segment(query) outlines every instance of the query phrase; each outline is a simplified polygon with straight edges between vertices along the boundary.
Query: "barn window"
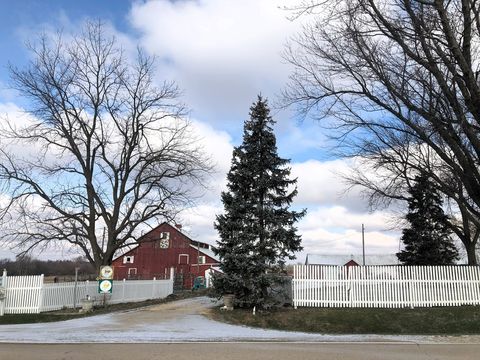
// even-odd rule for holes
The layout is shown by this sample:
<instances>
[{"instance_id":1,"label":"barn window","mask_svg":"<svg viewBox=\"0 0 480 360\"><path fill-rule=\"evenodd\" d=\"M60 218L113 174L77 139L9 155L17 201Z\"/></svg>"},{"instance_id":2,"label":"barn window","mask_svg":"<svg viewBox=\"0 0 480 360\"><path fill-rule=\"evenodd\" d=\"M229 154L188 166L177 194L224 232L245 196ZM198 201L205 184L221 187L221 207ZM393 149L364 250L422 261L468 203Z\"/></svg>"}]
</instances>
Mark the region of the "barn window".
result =
<instances>
[{"instance_id":1,"label":"barn window","mask_svg":"<svg viewBox=\"0 0 480 360\"><path fill-rule=\"evenodd\" d=\"M137 268L129 268L128 271L128 278L131 278L136 277L137 273Z\"/></svg>"},{"instance_id":2,"label":"barn window","mask_svg":"<svg viewBox=\"0 0 480 360\"><path fill-rule=\"evenodd\" d=\"M189 264L189 255L187 254L179 254L179 264Z\"/></svg>"},{"instance_id":3,"label":"barn window","mask_svg":"<svg viewBox=\"0 0 480 360\"><path fill-rule=\"evenodd\" d=\"M160 235L160 239L164 239L168 240L170 237L170 233L168 232L161 232Z\"/></svg>"},{"instance_id":4,"label":"barn window","mask_svg":"<svg viewBox=\"0 0 480 360\"><path fill-rule=\"evenodd\" d=\"M123 264L129 264L127 263L133 264L134 262L134 256L124 256L123 259Z\"/></svg>"},{"instance_id":5,"label":"barn window","mask_svg":"<svg viewBox=\"0 0 480 360\"><path fill-rule=\"evenodd\" d=\"M202 256L198 256L198 264L205 264L206 262L206 257L201 255Z\"/></svg>"}]
</instances>

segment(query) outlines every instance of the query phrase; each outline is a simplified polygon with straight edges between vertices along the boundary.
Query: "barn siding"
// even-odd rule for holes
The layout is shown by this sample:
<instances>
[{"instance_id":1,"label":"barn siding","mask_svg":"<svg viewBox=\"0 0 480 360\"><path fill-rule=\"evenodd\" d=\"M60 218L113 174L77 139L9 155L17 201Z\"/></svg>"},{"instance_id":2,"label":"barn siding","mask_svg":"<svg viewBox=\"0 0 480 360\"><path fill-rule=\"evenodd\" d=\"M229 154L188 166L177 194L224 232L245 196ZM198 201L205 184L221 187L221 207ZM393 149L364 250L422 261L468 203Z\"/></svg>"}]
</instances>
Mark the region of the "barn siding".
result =
<instances>
[{"instance_id":1,"label":"barn siding","mask_svg":"<svg viewBox=\"0 0 480 360\"><path fill-rule=\"evenodd\" d=\"M166 223L164 223L143 236L139 242L139 246L114 260L113 262L114 270L114 279L119 280L129 278L129 269L136 269L136 276L133 278L146 280L155 278L162 279L169 276L170 268L175 268L175 274L184 274L183 286L191 289L193 278L197 276L205 276L205 271L213 265L218 265L218 261L205 254L200 253L200 255L204 255L206 259L206 264L197 265L197 249L190 246L192 240L172 226ZM170 232L170 245L168 249L163 249L159 247L157 242L162 232ZM183 254L188 255L188 264L180 264L179 257ZM133 256L133 264L123 264L123 260L124 256Z\"/></svg>"}]
</instances>

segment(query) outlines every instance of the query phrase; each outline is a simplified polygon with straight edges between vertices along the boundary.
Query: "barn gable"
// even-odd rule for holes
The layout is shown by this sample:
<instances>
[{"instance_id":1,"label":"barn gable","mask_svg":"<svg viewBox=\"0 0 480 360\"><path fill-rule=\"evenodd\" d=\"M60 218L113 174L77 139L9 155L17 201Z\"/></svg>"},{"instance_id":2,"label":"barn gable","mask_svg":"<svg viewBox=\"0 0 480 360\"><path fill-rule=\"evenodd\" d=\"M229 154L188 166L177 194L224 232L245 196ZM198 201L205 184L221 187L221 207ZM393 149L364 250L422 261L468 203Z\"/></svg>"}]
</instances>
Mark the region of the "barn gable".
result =
<instances>
[{"instance_id":1,"label":"barn gable","mask_svg":"<svg viewBox=\"0 0 480 360\"><path fill-rule=\"evenodd\" d=\"M116 258L113 263L115 274L115 279L131 278L142 279L150 279L155 278L159 279L169 277L171 267L177 276L182 277L185 288L189 288L193 282L193 278L197 276L204 276L205 271L211 267L218 266L219 262L213 251L213 247L206 243L192 240L178 228L167 223L163 223L158 226L147 233L140 238L137 246Z\"/></svg>"}]
</instances>

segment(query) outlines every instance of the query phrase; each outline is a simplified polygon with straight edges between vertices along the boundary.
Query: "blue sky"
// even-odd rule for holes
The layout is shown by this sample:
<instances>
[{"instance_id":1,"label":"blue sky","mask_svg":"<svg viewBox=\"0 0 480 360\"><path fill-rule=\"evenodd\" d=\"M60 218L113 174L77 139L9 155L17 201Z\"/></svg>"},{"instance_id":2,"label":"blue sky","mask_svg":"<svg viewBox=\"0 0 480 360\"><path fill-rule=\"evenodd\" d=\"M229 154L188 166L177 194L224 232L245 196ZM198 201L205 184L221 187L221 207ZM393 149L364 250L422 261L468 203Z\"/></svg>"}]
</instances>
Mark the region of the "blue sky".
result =
<instances>
[{"instance_id":1,"label":"blue sky","mask_svg":"<svg viewBox=\"0 0 480 360\"><path fill-rule=\"evenodd\" d=\"M243 122L248 116L249 107L259 93L267 97L273 107L292 70L281 57L285 42L300 29L301 21L288 21L288 13L278 8L295 1L254 0L142 1L106 0L71 1L0 0L0 116L12 116L25 105L8 86L9 80L7 68L8 62L21 67L27 62L28 54L24 45L26 41L34 41L40 32L61 29L68 33L77 31L86 19L102 19L127 51L139 46L158 58L158 79L175 80L184 92L184 100L192 110L190 116L209 153L217 164L216 174L210 192L194 207L183 214L182 219L192 236L213 243L217 237L212 225L215 215L222 211L219 195L225 184L225 175L229 167L232 147L241 143ZM299 225L299 233L303 236L305 251L299 255L299 261L303 261L305 253L328 253L351 254L361 252L361 223L366 225L367 253L393 253L398 246L397 234L388 231L390 215L385 212L368 213L365 202L356 189L343 196L344 188L338 174L348 172L348 162L330 157L324 134L316 122L308 119L302 122L296 120L292 110L278 110L274 108L271 113L277 121L276 132L280 156L292 159L292 173L298 177L299 194L295 206L308 208L308 214ZM0 254L8 255L12 252L4 247Z\"/></svg>"}]
</instances>

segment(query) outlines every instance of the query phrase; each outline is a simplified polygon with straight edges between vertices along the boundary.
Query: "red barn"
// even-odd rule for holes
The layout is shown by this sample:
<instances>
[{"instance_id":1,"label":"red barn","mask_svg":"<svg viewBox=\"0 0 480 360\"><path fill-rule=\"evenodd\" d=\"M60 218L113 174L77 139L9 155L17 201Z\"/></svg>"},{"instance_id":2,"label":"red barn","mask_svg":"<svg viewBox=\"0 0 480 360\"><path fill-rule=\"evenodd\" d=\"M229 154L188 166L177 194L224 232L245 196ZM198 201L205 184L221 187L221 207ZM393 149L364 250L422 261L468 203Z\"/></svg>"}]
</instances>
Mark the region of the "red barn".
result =
<instances>
[{"instance_id":1,"label":"red barn","mask_svg":"<svg viewBox=\"0 0 480 360\"><path fill-rule=\"evenodd\" d=\"M193 279L199 276L205 276L205 271L220 264L218 258L214 255L212 246L206 243L192 240L181 231L181 226L177 225L174 227L167 223L163 223L141 237L137 246L131 250L113 260L114 276L115 280L128 279L150 279L155 278L160 279L169 277L171 268L174 269L176 284L188 289L193 286Z\"/></svg>"}]
</instances>

